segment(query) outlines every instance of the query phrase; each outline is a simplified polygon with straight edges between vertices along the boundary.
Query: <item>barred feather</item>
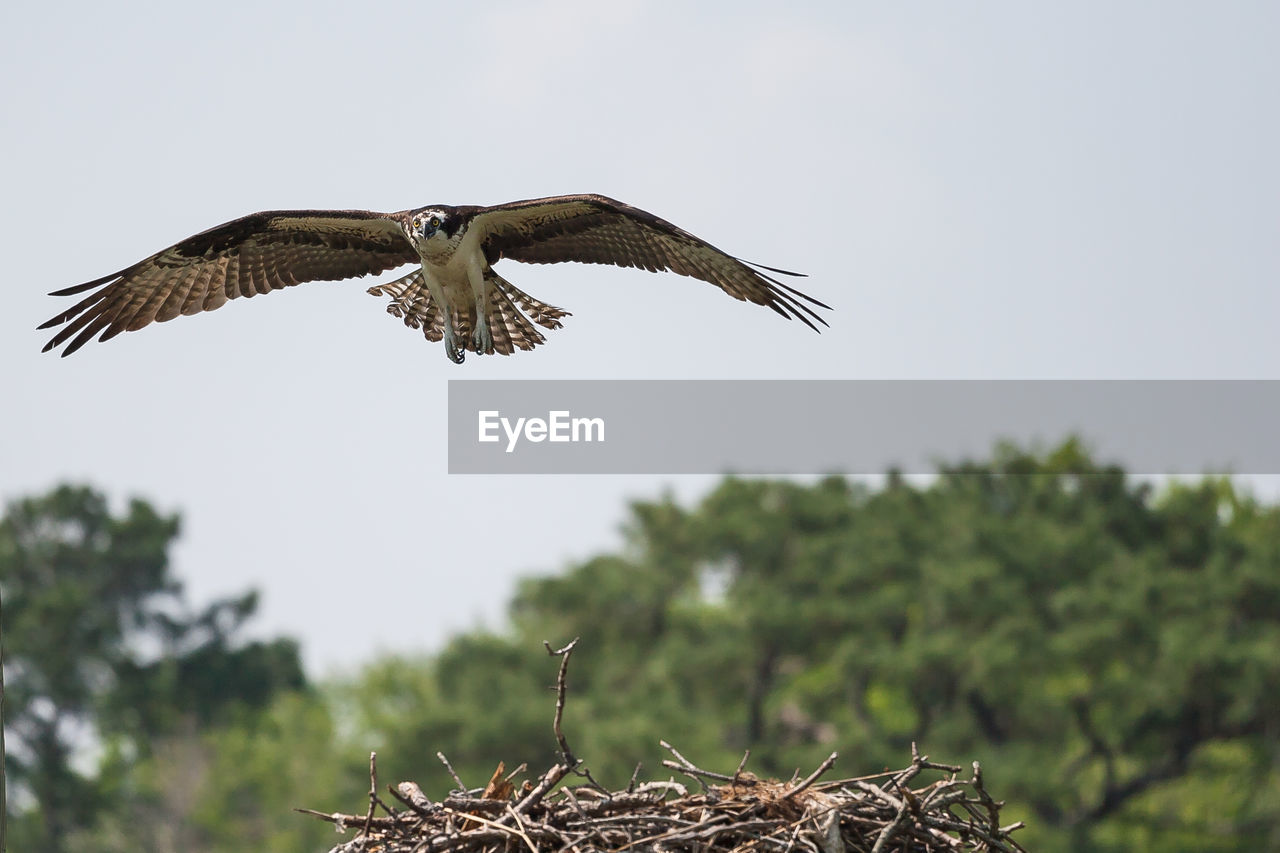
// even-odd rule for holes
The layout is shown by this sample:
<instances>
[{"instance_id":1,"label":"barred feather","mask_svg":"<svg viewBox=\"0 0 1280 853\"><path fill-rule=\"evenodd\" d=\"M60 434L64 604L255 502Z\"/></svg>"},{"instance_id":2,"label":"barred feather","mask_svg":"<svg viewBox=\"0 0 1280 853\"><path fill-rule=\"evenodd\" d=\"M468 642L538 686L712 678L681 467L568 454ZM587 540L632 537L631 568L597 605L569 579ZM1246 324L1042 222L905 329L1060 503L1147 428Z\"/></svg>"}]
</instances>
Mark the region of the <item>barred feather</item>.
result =
<instances>
[{"instance_id":1,"label":"barred feather","mask_svg":"<svg viewBox=\"0 0 1280 853\"><path fill-rule=\"evenodd\" d=\"M421 260L403 235L395 215L364 211L302 211L265 211L237 219L188 238L125 269L102 278L57 291L53 295L65 296L94 291L69 308L37 327L41 330L62 326L44 347L44 352L66 344L62 356L72 354L101 331L100 341L180 316L214 310L233 298L250 297L310 281L333 280L380 272Z\"/></svg>"},{"instance_id":2,"label":"barred feather","mask_svg":"<svg viewBox=\"0 0 1280 853\"><path fill-rule=\"evenodd\" d=\"M556 330L568 312L533 299L490 268L503 258L529 263L583 262L671 272L711 283L732 297L768 307L784 317L797 319L816 331L827 322L815 309L830 307L778 279L799 274L742 261L651 213L600 195L580 194L526 200L491 206L434 206L391 213L356 210L263 211L198 233L111 275L53 292L57 296L87 295L37 328L56 330L43 349L70 354L97 336L100 341L159 322L218 308L233 299L250 297L312 281L335 280L385 272L413 262L438 271L450 302L460 305L452 314L456 343L474 351L471 333L477 324L474 305L461 306L471 288L465 270L480 264L491 287L487 314L496 352L532 349L546 340L534 325ZM368 292L391 297L387 310L434 342L444 339L444 311L425 286L421 268ZM440 228L429 236L417 224L425 213ZM462 245L471 255L458 264L453 260Z\"/></svg>"},{"instance_id":3,"label":"barred feather","mask_svg":"<svg viewBox=\"0 0 1280 853\"><path fill-rule=\"evenodd\" d=\"M562 328L561 318L571 316L570 312L533 298L491 270L487 274L491 285L488 319L496 353L509 355L518 350L529 350L545 342L545 338L534 326L524 312L528 313L537 324L549 329ZM443 340L444 326L443 313L426 286L422 272L418 269L398 279L369 288L367 292L375 296L387 296L391 298L386 311L414 329L421 329L428 340L436 342ZM475 344L471 337L476 322L474 306L467 310L454 312L454 335L460 347L465 344L468 351L475 352Z\"/></svg>"}]
</instances>

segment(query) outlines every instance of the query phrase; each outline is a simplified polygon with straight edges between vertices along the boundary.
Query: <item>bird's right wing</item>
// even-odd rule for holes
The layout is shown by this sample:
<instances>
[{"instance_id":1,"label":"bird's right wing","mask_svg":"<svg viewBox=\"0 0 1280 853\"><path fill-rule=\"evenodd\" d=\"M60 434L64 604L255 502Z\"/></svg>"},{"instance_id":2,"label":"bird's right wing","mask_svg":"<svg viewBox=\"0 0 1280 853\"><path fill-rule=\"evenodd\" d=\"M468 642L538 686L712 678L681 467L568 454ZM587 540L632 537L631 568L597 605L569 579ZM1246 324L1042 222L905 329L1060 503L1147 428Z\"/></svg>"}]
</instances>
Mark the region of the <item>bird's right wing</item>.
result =
<instances>
[{"instance_id":1,"label":"bird's right wing","mask_svg":"<svg viewBox=\"0 0 1280 853\"><path fill-rule=\"evenodd\" d=\"M491 264L504 257L527 263L581 262L640 268L652 271L667 270L714 284L735 298L770 307L784 317L795 318L817 330L816 324L828 324L811 306L826 308L830 306L782 282L777 276L798 276L802 274L746 262L726 253L698 237L648 212L601 195L567 195L507 203L477 210L471 227L480 229L487 258Z\"/></svg>"},{"instance_id":2,"label":"bird's right wing","mask_svg":"<svg viewBox=\"0 0 1280 853\"><path fill-rule=\"evenodd\" d=\"M100 332L99 341L176 317L216 309L232 298L248 297L308 281L341 279L386 271L420 259L401 229L398 215L367 211L303 210L258 212L229 222L188 238L119 272L49 294L63 297L98 288L86 298L37 327L42 330L62 326L44 348L46 352L69 341L61 355L70 355Z\"/></svg>"}]
</instances>

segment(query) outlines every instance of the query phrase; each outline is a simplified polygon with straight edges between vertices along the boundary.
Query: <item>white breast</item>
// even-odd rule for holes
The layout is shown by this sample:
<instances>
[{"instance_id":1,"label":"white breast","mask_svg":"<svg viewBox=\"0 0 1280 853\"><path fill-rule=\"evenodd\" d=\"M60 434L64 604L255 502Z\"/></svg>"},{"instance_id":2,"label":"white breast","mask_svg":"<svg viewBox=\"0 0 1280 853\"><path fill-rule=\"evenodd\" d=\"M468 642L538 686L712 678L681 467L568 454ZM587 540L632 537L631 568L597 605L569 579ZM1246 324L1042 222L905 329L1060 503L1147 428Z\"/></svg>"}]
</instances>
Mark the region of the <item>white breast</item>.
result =
<instances>
[{"instance_id":1,"label":"white breast","mask_svg":"<svg viewBox=\"0 0 1280 853\"><path fill-rule=\"evenodd\" d=\"M433 239L420 248L425 276L437 283L444 297L454 309L463 310L474 303L475 296L469 274L469 269L478 262L482 270L484 261L477 229L466 228L451 240Z\"/></svg>"}]
</instances>

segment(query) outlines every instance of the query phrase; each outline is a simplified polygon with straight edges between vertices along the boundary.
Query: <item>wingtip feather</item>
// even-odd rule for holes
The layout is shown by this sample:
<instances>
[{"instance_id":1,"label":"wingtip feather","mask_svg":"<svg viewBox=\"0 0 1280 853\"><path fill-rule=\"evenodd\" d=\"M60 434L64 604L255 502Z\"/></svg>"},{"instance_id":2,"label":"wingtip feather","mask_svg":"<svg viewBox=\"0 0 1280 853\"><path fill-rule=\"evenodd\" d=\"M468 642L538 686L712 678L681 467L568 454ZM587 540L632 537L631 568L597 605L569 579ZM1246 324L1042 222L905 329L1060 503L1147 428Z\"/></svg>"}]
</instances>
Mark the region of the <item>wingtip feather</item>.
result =
<instances>
[{"instance_id":1,"label":"wingtip feather","mask_svg":"<svg viewBox=\"0 0 1280 853\"><path fill-rule=\"evenodd\" d=\"M99 278L91 281L50 292L48 296L69 296L81 293L100 285L106 284L128 273L133 268L129 268Z\"/></svg>"},{"instance_id":2,"label":"wingtip feather","mask_svg":"<svg viewBox=\"0 0 1280 853\"><path fill-rule=\"evenodd\" d=\"M747 260L740 258L733 258L739 262L755 268L769 271L775 273L795 277L808 277L808 274L773 267L756 262Z\"/></svg>"}]
</instances>

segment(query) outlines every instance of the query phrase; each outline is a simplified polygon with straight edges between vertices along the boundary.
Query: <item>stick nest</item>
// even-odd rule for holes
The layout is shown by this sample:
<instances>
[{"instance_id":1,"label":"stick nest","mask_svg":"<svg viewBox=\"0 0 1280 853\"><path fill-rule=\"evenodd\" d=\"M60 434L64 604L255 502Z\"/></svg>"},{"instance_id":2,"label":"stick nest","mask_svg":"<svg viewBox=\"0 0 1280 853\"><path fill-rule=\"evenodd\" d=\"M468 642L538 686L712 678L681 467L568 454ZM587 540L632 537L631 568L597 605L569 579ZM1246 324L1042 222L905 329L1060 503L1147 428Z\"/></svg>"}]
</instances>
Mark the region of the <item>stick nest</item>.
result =
<instances>
[{"instance_id":1,"label":"stick nest","mask_svg":"<svg viewBox=\"0 0 1280 853\"><path fill-rule=\"evenodd\" d=\"M523 765L505 777L501 763L486 788L468 790L455 775L459 787L441 802L432 802L414 782L403 782L387 789L404 807L390 807L377 793L376 756L371 756L369 804L367 814L328 814L307 809L298 810L335 824L337 831L355 830L356 837L333 848L331 853L551 853L555 851L660 853L799 850L821 853L908 851L1023 851L1009 835L1023 824L1000 825L998 803L985 791L980 764L973 762L971 777L961 778L961 767L934 763L912 746L911 763L902 770L834 781L819 781L836 762L835 752L807 777L783 782L761 779L744 770L747 755L731 775L699 769L666 741L661 744L673 757L662 764L697 782L697 792L672 779L638 784L634 777L626 789L610 792L597 783L570 750L560 727L565 697L565 673L574 642L550 654L561 656L554 727L561 759L538 778L516 788L510 780L525 769ZM570 773L587 781L555 788Z\"/></svg>"}]
</instances>

